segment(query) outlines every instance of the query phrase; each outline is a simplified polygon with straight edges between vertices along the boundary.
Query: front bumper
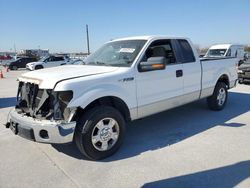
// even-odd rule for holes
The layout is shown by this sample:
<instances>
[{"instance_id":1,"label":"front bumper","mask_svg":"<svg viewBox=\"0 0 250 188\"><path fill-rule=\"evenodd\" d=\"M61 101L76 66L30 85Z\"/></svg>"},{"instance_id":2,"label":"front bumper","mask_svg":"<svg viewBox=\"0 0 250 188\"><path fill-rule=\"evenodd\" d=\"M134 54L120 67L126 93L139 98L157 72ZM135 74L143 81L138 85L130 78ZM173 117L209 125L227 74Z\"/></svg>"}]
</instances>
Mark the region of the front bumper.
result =
<instances>
[{"instance_id":1,"label":"front bumper","mask_svg":"<svg viewBox=\"0 0 250 188\"><path fill-rule=\"evenodd\" d=\"M55 143L57 144L68 143L73 141L74 132L76 124L76 122L73 122L65 123L47 120L39 120L17 113L15 109L13 109L10 113L8 122L6 127L12 129L14 133L27 139L32 140L37 142L48 143Z\"/></svg>"},{"instance_id":2,"label":"front bumper","mask_svg":"<svg viewBox=\"0 0 250 188\"><path fill-rule=\"evenodd\" d=\"M250 72L245 72L243 73L238 73L239 82L250 82Z\"/></svg>"},{"instance_id":3,"label":"front bumper","mask_svg":"<svg viewBox=\"0 0 250 188\"><path fill-rule=\"evenodd\" d=\"M34 67L29 65L26 65L26 69L31 71L34 70Z\"/></svg>"}]
</instances>

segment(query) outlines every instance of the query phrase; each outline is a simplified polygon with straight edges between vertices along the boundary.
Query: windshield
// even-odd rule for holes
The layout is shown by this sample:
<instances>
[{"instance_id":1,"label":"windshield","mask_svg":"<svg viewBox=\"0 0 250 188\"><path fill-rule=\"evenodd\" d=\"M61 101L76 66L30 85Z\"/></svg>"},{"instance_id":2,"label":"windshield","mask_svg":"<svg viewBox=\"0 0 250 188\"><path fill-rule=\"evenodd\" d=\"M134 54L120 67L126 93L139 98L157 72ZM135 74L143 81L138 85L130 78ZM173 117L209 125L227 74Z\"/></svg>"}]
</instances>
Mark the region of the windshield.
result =
<instances>
[{"instance_id":1,"label":"windshield","mask_svg":"<svg viewBox=\"0 0 250 188\"><path fill-rule=\"evenodd\" d=\"M227 50L228 49L211 49L208 51L208 55L206 55L210 57L211 56L224 56Z\"/></svg>"},{"instance_id":2,"label":"windshield","mask_svg":"<svg viewBox=\"0 0 250 188\"><path fill-rule=\"evenodd\" d=\"M122 66L127 67L131 66L131 65L138 54L146 42L146 40L125 40L123 41L118 41L107 43L94 53L89 56L86 60L84 60L85 64L101 65L112 66Z\"/></svg>"}]
</instances>

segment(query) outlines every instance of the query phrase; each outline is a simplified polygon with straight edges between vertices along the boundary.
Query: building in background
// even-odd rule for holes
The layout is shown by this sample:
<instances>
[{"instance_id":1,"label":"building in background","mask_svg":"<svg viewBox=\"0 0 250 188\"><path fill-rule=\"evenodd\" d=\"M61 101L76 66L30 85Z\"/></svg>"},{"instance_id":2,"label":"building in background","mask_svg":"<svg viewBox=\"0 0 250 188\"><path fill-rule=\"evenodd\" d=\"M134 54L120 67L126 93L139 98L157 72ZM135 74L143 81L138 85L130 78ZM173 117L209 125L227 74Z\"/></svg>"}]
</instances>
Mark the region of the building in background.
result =
<instances>
[{"instance_id":1,"label":"building in background","mask_svg":"<svg viewBox=\"0 0 250 188\"><path fill-rule=\"evenodd\" d=\"M31 57L37 57L48 56L49 54L49 49L23 49L23 51L22 49L18 55L26 56Z\"/></svg>"}]
</instances>

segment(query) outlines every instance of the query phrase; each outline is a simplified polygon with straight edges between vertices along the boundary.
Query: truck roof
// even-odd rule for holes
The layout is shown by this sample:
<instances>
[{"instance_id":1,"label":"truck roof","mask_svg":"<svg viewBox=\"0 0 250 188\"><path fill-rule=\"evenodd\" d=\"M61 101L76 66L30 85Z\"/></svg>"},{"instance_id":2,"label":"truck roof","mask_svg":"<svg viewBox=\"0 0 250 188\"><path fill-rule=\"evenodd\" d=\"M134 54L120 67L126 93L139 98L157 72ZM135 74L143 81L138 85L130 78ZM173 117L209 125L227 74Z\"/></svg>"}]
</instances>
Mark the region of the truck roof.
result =
<instances>
[{"instance_id":1,"label":"truck roof","mask_svg":"<svg viewBox=\"0 0 250 188\"><path fill-rule=\"evenodd\" d=\"M138 36L130 37L120 38L112 40L113 41L129 40L144 40L159 39L187 39L189 38L181 37L166 36L162 35L151 35L147 36Z\"/></svg>"},{"instance_id":2,"label":"truck roof","mask_svg":"<svg viewBox=\"0 0 250 188\"><path fill-rule=\"evenodd\" d=\"M227 49L231 47L232 46L242 46L243 48L243 45L237 44L217 44L219 45L214 45L209 48L210 49Z\"/></svg>"}]
</instances>

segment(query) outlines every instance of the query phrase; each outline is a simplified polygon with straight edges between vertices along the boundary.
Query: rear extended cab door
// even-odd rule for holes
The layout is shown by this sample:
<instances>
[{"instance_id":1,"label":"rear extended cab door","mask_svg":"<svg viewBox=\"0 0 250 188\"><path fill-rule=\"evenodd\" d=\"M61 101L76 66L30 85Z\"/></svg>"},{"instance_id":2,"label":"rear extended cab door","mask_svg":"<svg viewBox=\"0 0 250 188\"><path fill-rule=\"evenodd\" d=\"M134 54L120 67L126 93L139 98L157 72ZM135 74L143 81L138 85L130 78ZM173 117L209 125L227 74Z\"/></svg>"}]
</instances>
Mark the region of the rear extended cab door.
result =
<instances>
[{"instance_id":1,"label":"rear extended cab door","mask_svg":"<svg viewBox=\"0 0 250 188\"><path fill-rule=\"evenodd\" d=\"M180 63L182 63L183 71L183 99L184 103L188 103L199 99L200 95L201 87L201 83L202 71L200 61L196 50L189 39L177 39L173 41L177 52L177 58Z\"/></svg>"}]
</instances>

